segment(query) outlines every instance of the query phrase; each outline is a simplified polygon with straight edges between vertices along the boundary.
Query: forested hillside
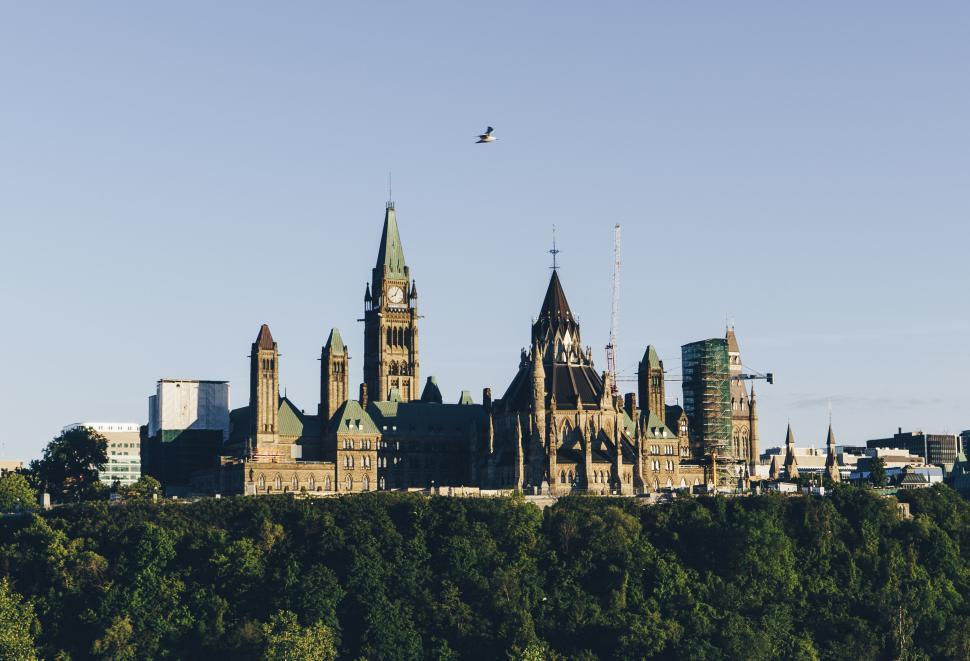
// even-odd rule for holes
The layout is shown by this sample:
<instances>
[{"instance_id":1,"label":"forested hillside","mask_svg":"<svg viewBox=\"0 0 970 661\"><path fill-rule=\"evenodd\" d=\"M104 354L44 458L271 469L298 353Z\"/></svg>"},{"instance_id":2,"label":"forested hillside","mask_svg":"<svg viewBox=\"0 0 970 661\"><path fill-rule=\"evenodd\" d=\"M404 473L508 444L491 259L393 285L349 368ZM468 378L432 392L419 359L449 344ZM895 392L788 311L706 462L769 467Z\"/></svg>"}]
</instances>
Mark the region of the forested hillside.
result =
<instances>
[{"instance_id":1,"label":"forested hillside","mask_svg":"<svg viewBox=\"0 0 970 661\"><path fill-rule=\"evenodd\" d=\"M6 517L0 523L0 588L0 646L35 644L38 657L136 659L365 658L794 659L970 658L970 505L946 487L906 494L914 518L903 520L893 502L861 489L841 487L829 498L682 499L666 506L640 507L628 499L566 498L544 512L520 499L456 499L380 493L315 501L269 498L210 499L192 504L86 504L63 507L47 514Z\"/></svg>"}]
</instances>

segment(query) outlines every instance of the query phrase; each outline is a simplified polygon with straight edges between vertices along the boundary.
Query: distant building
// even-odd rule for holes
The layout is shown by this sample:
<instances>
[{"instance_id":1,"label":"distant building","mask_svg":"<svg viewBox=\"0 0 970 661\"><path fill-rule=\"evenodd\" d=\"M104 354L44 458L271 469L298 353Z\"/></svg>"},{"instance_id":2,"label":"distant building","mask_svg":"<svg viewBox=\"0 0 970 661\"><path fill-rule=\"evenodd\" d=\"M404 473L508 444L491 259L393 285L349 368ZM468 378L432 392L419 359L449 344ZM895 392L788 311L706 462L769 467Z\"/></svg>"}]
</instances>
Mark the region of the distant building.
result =
<instances>
[{"instance_id":1,"label":"distant building","mask_svg":"<svg viewBox=\"0 0 970 661\"><path fill-rule=\"evenodd\" d=\"M149 396L149 423L143 431L145 451L144 472L160 480L169 491L177 490L177 485L187 485L191 474L196 470L211 469L218 465L218 458L223 444L229 437L230 384L226 381L161 379L156 385L156 394Z\"/></svg>"},{"instance_id":2,"label":"distant building","mask_svg":"<svg viewBox=\"0 0 970 661\"><path fill-rule=\"evenodd\" d=\"M19 460L0 460L0 475L9 472L13 472L23 468L23 462Z\"/></svg>"},{"instance_id":3,"label":"distant building","mask_svg":"<svg viewBox=\"0 0 970 661\"><path fill-rule=\"evenodd\" d=\"M902 469L901 474L894 479L895 484L901 489L910 489L927 488L934 484L943 482L943 470L940 466L931 465L929 466L910 466Z\"/></svg>"},{"instance_id":4,"label":"distant building","mask_svg":"<svg viewBox=\"0 0 970 661\"><path fill-rule=\"evenodd\" d=\"M78 428L90 428L106 438L108 442L107 452L108 462L103 470L99 472L98 477L101 482L110 485L117 481L123 485L130 485L139 479L141 475L141 442L138 423L124 422L78 422L64 427L62 431L66 432Z\"/></svg>"},{"instance_id":5,"label":"distant building","mask_svg":"<svg viewBox=\"0 0 970 661\"><path fill-rule=\"evenodd\" d=\"M867 440L867 448L893 448L904 449L923 458L926 463L941 466L947 472L953 469L960 447L960 438L953 434L927 434L920 431L904 433L900 427L894 437Z\"/></svg>"},{"instance_id":6,"label":"distant building","mask_svg":"<svg viewBox=\"0 0 970 661\"><path fill-rule=\"evenodd\" d=\"M890 483L897 482L904 474L906 470L916 467L925 467L927 464L921 456L911 453L907 450L898 448L868 448L867 456L859 458L856 465L856 470L852 471L850 478L853 481L868 480L873 463L877 458L882 459L887 479Z\"/></svg>"}]
</instances>

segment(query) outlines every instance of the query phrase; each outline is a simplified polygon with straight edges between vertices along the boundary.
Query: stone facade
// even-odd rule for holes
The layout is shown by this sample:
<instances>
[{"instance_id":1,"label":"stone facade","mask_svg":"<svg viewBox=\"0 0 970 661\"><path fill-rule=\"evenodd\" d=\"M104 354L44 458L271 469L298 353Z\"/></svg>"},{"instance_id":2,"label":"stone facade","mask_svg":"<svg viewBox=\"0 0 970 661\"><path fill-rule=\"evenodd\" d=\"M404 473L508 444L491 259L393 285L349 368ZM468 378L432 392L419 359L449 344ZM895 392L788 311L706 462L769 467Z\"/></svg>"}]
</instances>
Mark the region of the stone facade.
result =
<instances>
[{"instance_id":1,"label":"stone facade","mask_svg":"<svg viewBox=\"0 0 970 661\"><path fill-rule=\"evenodd\" d=\"M281 368L279 348L267 325L262 325L251 348L250 397L247 406L230 411L230 433L211 471L198 471L191 480L197 491L245 494L300 493L326 495L377 490L441 487L528 491L556 495L578 492L628 495L711 484L713 474L706 457L693 454L689 442L690 422L682 407L666 405L664 366L654 347L648 347L638 370L638 391L621 397L609 373L595 371L590 347L581 345L581 330L567 302L558 270L554 269L537 319L532 326L529 349L522 349L517 372L502 397L494 400L486 387L479 405L464 391L456 403L445 403L433 376L428 378L418 396L419 367L417 289L404 258L394 206L387 204L377 261L365 290L363 379L357 399L350 398L349 349L337 329L332 329L320 353L320 395L315 414L308 414L280 392ZM746 392L743 405L748 426L739 426L739 438L749 438L741 456L750 456L751 407Z\"/></svg>"}]
</instances>

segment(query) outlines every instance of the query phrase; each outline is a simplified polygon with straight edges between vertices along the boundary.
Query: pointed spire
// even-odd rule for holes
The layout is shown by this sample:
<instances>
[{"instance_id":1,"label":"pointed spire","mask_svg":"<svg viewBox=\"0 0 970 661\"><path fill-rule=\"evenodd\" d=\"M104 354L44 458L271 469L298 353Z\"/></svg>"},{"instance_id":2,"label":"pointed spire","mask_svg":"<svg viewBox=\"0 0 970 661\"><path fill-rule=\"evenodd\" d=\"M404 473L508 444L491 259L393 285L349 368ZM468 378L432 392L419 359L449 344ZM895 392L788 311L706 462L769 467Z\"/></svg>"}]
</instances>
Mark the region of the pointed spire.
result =
<instances>
[{"instance_id":1,"label":"pointed spire","mask_svg":"<svg viewBox=\"0 0 970 661\"><path fill-rule=\"evenodd\" d=\"M441 404L443 401L443 396L434 376L429 376L427 380L421 396L421 401L425 403L436 403Z\"/></svg>"},{"instance_id":2,"label":"pointed spire","mask_svg":"<svg viewBox=\"0 0 970 661\"><path fill-rule=\"evenodd\" d=\"M380 247L376 267L378 274L384 273L392 277L406 277L406 267L396 218L396 214L393 202L388 202L386 209Z\"/></svg>"},{"instance_id":3,"label":"pointed spire","mask_svg":"<svg viewBox=\"0 0 970 661\"><path fill-rule=\"evenodd\" d=\"M255 341L255 345L260 349L272 349L276 346L267 324L262 324L262 325Z\"/></svg>"},{"instance_id":4,"label":"pointed spire","mask_svg":"<svg viewBox=\"0 0 970 661\"><path fill-rule=\"evenodd\" d=\"M364 301L367 302L371 301L372 299L370 284L368 282L366 285Z\"/></svg>"},{"instance_id":5,"label":"pointed spire","mask_svg":"<svg viewBox=\"0 0 970 661\"><path fill-rule=\"evenodd\" d=\"M566 324L570 325L575 323L574 319L564 293L557 270L554 270L551 277L542 305L539 315L539 322L547 318L553 325Z\"/></svg>"},{"instance_id":6,"label":"pointed spire","mask_svg":"<svg viewBox=\"0 0 970 661\"><path fill-rule=\"evenodd\" d=\"M329 335L324 348L331 355L343 355L345 352L345 347L338 329L336 328L332 328Z\"/></svg>"},{"instance_id":7,"label":"pointed spire","mask_svg":"<svg viewBox=\"0 0 970 661\"><path fill-rule=\"evenodd\" d=\"M658 355L653 345L648 345L643 356L642 363L650 368L661 368L662 366Z\"/></svg>"},{"instance_id":8,"label":"pointed spire","mask_svg":"<svg viewBox=\"0 0 970 661\"><path fill-rule=\"evenodd\" d=\"M726 331L726 337L728 348L728 353L740 353L739 345L736 336L735 331L733 326L727 326Z\"/></svg>"},{"instance_id":9,"label":"pointed spire","mask_svg":"<svg viewBox=\"0 0 970 661\"><path fill-rule=\"evenodd\" d=\"M826 446L827 444L827 453L825 465L826 475L834 482L838 482L842 479L839 471L836 450L836 441L832 427L831 420L829 424Z\"/></svg>"},{"instance_id":10,"label":"pointed spire","mask_svg":"<svg viewBox=\"0 0 970 661\"><path fill-rule=\"evenodd\" d=\"M414 281L413 279L412 282L410 292L410 298L415 300L418 296L415 279Z\"/></svg>"}]
</instances>

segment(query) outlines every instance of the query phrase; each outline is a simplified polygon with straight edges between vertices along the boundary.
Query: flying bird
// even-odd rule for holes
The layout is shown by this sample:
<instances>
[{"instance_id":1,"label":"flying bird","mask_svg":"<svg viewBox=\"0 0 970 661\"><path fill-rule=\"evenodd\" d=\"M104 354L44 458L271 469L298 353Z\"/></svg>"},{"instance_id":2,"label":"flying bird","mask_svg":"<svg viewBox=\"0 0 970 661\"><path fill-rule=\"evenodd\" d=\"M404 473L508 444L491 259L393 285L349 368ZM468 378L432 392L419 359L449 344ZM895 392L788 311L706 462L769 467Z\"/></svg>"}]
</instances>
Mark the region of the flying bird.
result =
<instances>
[{"instance_id":1,"label":"flying bird","mask_svg":"<svg viewBox=\"0 0 970 661\"><path fill-rule=\"evenodd\" d=\"M486 132L478 136L478 140L475 144L482 143L486 143L491 142L496 140L497 138L492 135L494 130L492 126L488 126Z\"/></svg>"}]
</instances>

